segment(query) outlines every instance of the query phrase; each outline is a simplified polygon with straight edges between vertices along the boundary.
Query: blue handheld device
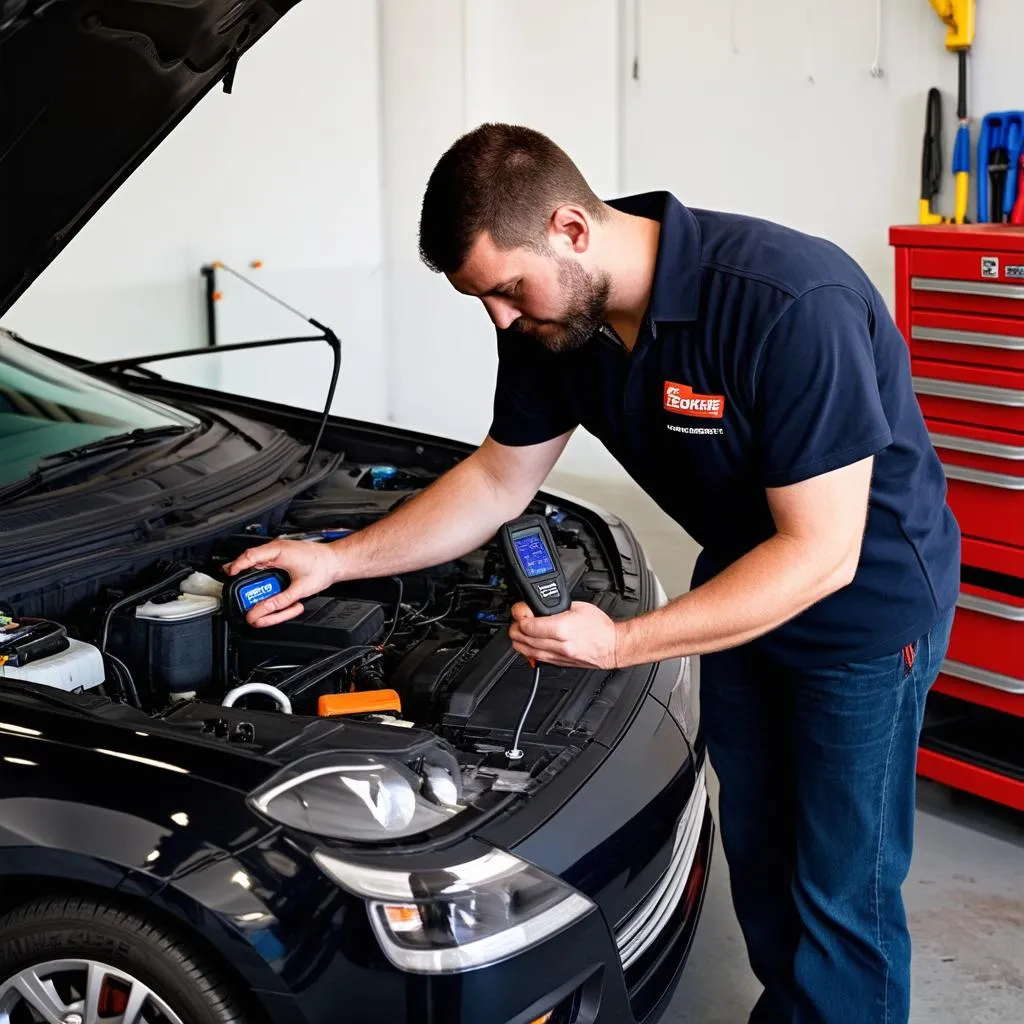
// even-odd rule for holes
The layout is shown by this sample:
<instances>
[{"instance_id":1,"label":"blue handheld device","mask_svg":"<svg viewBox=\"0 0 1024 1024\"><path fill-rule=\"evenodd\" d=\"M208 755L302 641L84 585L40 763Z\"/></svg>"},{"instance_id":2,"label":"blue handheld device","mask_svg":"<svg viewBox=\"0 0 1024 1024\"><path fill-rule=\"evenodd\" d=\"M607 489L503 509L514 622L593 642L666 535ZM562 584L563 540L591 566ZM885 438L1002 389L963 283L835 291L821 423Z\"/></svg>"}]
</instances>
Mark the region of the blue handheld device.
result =
<instances>
[{"instance_id":1,"label":"blue handheld device","mask_svg":"<svg viewBox=\"0 0 1024 1024\"><path fill-rule=\"evenodd\" d=\"M252 570L230 580L225 587L223 603L226 616L237 622L243 622L249 611L261 602L282 592L290 586L291 581L288 573L281 569L272 568Z\"/></svg>"}]
</instances>

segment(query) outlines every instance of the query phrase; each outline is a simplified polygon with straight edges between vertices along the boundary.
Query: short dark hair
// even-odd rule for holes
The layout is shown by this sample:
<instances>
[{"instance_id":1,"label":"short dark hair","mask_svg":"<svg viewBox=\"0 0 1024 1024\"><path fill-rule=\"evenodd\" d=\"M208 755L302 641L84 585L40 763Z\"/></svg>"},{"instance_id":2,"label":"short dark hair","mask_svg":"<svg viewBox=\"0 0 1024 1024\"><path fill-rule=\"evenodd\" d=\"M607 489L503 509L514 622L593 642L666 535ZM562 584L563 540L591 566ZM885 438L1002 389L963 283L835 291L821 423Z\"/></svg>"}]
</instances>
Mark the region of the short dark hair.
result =
<instances>
[{"instance_id":1,"label":"short dark hair","mask_svg":"<svg viewBox=\"0 0 1024 1024\"><path fill-rule=\"evenodd\" d=\"M581 207L598 220L604 219L606 209L569 156L546 136L532 129L508 124L486 123L459 138L439 160L429 178L422 204L419 240L420 256L434 272L454 273L462 266L479 233L487 231L500 249L543 245L544 232L551 213L560 205L570 203Z\"/></svg>"}]
</instances>

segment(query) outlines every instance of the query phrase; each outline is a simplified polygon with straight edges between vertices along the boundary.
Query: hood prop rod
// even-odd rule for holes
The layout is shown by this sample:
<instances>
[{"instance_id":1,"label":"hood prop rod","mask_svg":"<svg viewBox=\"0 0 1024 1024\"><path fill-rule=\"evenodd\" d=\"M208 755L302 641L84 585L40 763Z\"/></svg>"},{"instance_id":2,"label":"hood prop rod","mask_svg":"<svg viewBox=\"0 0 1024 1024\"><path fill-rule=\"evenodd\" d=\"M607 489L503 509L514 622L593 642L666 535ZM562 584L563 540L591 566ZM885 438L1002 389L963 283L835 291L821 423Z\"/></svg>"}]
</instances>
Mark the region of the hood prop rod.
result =
<instances>
[{"instance_id":1,"label":"hood prop rod","mask_svg":"<svg viewBox=\"0 0 1024 1024\"><path fill-rule=\"evenodd\" d=\"M223 269L315 328L321 333L312 335L267 339L179 350L91 363L85 369L114 375L155 362L179 358L190 358L201 355L323 341L331 348L333 359L332 373L324 407L319 422L316 436L307 456L303 476L309 476L324 434L340 376L342 350L341 341L332 329L316 319L308 316L238 272L218 261L203 269L203 273L209 276L218 269Z\"/></svg>"}]
</instances>

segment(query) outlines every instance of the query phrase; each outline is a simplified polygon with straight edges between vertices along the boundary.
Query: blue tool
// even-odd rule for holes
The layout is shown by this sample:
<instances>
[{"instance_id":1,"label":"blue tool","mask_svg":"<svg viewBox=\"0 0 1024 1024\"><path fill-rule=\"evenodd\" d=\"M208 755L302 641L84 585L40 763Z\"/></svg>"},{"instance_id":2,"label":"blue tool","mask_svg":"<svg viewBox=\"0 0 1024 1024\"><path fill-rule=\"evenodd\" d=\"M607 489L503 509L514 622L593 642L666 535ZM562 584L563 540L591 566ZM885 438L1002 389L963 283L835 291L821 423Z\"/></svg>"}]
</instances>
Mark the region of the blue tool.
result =
<instances>
[{"instance_id":1,"label":"blue tool","mask_svg":"<svg viewBox=\"0 0 1024 1024\"><path fill-rule=\"evenodd\" d=\"M1024 149L1024 111L993 112L983 117L978 144L978 223L1005 223L1009 221L1017 194L1020 158Z\"/></svg>"},{"instance_id":2,"label":"blue tool","mask_svg":"<svg viewBox=\"0 0 1024 1024\"><path fill-rule=\"evenodd\" d=\"M261 602L282 592L290 586L291 579L288 573L281 569L269 568L252 570L233 578L225 585L223 597L223 609L228 618L237 625L241 625L249 611Z\"/></svg>"}]
</instances>

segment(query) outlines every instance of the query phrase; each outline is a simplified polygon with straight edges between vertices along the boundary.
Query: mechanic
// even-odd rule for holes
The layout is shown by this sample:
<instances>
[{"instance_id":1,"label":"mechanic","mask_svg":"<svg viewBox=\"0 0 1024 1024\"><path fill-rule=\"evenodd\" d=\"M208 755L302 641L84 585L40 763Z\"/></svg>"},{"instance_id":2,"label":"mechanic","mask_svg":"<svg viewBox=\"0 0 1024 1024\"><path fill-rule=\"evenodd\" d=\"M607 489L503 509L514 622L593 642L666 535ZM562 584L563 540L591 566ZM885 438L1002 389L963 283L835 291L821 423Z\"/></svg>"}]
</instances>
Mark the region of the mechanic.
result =
<instances>
[{"instance_id":1,"label":"mechanic","mask_svg":"<svg viewBox=\"0 0 1024 1024\"><path fill-rule=\"evenodd\" d=\"M406 572L444 562L488 542L502 522L522 514L579 425L597 436L639 485L703 547L689 592L638 618L617 623L588 602L552 618L536 618L516 604L510 636L517 651L546 663L607 668L700 654L702 725L720 785L720 831L749 960L764 988L751 1022L895 1023L908 1021L911 948L901 891L912 858L917 748L925 700L946 651L959 584L959 529L945 500L945 479L912 390L907 348L879 293L855 262L831 243L759 219L688 208L664 191L601 202L568 156L547 137L523 127L489 124L461 137L435 166L426 188L420 224L420 255L461 293L479 298L497 329L498 368L491 430L475 452L381 522L327 546L275 540L241 555L228 571L277 565L292 574L291 588L249 613L255 626L271 625L300 613L302 599L338 581Z\"/></svg>"}]
</instances>

